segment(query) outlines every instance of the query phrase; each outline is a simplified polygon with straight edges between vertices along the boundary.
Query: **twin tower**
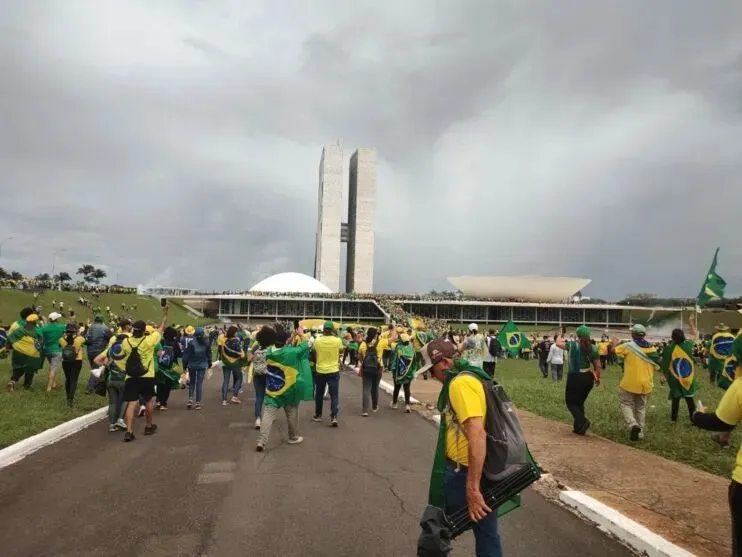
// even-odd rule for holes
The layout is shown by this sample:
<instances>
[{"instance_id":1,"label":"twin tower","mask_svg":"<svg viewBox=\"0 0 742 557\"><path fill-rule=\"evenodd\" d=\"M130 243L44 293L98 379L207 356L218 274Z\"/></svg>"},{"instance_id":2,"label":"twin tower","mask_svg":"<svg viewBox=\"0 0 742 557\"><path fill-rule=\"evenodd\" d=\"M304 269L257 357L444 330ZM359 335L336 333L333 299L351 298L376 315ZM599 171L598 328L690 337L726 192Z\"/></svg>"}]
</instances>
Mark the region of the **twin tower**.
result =
<instances>
[{"instance_id":1,"label":"twin tower","mask_svg":"<svg viewBox=\"0 0 742 557\"><path fill-rule=\"evenodd\" d=\"M343 149L339 143L323 146L319 169L319 194L315 257L314 277L335 292L340 290L341 242L347 245L346 292L373 293L374 261L374 224L376 197L376 170L377 156L374 148L358 148L350 158L348 212L348 223L342 223L343 165Z\"/></svg>"}]
</instances>

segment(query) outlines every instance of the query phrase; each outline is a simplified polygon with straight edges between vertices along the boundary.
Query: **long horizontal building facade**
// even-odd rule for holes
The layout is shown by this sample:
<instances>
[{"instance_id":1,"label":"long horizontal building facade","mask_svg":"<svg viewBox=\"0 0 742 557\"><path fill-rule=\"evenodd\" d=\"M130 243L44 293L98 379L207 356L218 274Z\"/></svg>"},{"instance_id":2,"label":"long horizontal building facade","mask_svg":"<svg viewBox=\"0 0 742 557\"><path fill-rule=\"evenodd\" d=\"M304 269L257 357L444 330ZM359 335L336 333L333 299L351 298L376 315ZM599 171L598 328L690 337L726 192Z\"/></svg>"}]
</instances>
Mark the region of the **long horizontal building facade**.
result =
<instances>
[{"instance_id":1,"label":"long horizontal building facade","mask_svg":"<svg viewBox=\"0 0 742 557\"><path fill-rule=\"evenodd\" d=\"M651 308L593 304L521 303L446 300L438 301L399 298L392 300L407 312L415 316L444 320L453 324L475 323L496 325L512 320L518 324L529 325L575 325L584 324L603 327L626 327L639 318L645 318L652 311L678 311L677 308ZM390 316L375 299L306 297L286 295L261 296L257 295L212 295L190 296L182 296L189 306L209 316L232 321L315 319L331 319L341 322L390 322Z\"/></svg>"}]
</instances>

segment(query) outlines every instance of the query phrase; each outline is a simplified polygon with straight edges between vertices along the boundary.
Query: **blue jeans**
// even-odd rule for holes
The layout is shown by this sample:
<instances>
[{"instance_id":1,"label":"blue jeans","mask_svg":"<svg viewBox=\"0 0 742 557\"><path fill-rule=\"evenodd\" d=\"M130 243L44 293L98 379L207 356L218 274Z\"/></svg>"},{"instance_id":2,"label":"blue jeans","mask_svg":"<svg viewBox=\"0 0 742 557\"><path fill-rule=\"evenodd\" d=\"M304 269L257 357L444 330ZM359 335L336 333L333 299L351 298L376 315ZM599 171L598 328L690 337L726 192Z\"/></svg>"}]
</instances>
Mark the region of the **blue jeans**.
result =
<instances>
[{"instance_id":1,"label":"blue jeans","mask_svg":"<svg viewBox=\"0 0 742 557\"><path fill-rule=\"evenodd\" d=\"M189 393L188 398L190 400L194 400L194 390L195 392L195 402L201 402L203 393L203 384L206 372L206 368L188 368L189 376L189 382L188 389Z\"/></svg>"},{"instance_id":2,"label":"blue jeans","mask_svg":"<svg viewBox=\"0 0 742 557\"><path fill-rule=\"evenodd\" d=\"M315 417L321 417L323 410L323 400L325 388L328 388L331 400L331 418L337 418L339 410L339 382L340 372L332 373L317 373L315 383Z\"/></svg>"},{"instance_id":3,"label":"blue jeans","mask_svg":"<svg viewBox=\"0 0 742 557\"><path fill-rule=\"evenodd\" d=\"M503 552L498 530L497 511L493 510L488 516L476 523L473 529L475 540L475 557L503 557ZM444 492L445 496L445 513L451 513L467 507L466 490L467 471L463 469L457 472L453 466L447 465L445 476Z\"/></svg>"},{"instance_id":4,"label":"blue jeans","mask_svg":"<svg viewBox=\"0 0 742 557\"><path fill-rule=\"evenodd\" d=\"M234 378L233 386L234 396L238 396L243 387L244 379L244 374L241 368L237 369L237 373Z\"/></svg>"},{"instance_id":5,"label":"blue jeans","mask_svg":"<svg viewBox=\"0 0 742 557\"><path fill-rule=\"evenodd\" d=\"M266 381L267 379L265 375L254 375L253 380L255 391L255 418L261 418L266 387Z\"/></svg>"},{"instance_id":6,"label":"blue jeans","mask_svg":"<svg viewBox=\"0 0 742 557\"><path fill-rule=\"evenodd\" d=\"M222 400L226 402L230 389L229 390L230 378L234 378L234 385L232 390L235 397L239 394L239 382L241 382L242 372L241 368L223 368Z\"/></svg>"}]
</instances>

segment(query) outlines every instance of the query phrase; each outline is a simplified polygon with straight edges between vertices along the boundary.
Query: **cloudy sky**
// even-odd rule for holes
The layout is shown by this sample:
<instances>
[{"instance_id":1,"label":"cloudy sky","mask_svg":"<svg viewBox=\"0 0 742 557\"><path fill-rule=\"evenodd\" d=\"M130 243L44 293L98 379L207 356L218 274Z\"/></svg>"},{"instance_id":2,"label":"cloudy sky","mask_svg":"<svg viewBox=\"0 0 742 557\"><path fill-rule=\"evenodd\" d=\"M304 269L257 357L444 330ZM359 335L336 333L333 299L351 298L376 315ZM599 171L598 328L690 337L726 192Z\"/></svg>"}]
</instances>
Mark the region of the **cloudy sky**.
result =
<instances>
[{"instance_id":1,"label":"cloudy sky","mask_svg":"<svg viewBox=\"0 0 742 557\"><path fill-rule=\"evenodd\" d=\"M447 288L446 276L465 274L529 274L591 277L590 295L617 298L634 291L694 296L715 248L722 246L720 270L732 292L742 293L742 241L739 236L742 193L742 4L729 0L705 4L692 0L509 0L354 0L281 1L0 0L0 192L0 240L14 236L2 246L0 266L30 273L75 269L84 261L100 265L123 284L156 283L207 288L246 288L272 273L291 270L312 274L319 160L322 144L341 139L347 155L357 146L376 146L380 158L377 217L376 291L399 292Z\"/></svg>"}]
</instances>

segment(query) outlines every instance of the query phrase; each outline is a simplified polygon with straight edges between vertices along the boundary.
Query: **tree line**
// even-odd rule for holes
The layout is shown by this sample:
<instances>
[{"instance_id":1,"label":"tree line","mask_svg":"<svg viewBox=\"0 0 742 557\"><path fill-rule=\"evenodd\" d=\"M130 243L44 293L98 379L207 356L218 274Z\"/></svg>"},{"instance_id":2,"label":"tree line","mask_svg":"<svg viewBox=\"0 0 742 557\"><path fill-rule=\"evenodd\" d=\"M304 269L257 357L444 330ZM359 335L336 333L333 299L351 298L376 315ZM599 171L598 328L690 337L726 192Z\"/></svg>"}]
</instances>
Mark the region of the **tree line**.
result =
<instances>
[{"instance_id":1,"label":"tree line","mask_svg":"<svg viewBox=\"0 0 742 557\"><path fill-rule=\"evenodd\" d=\"M79 267L75 274L76 276L80 276L82 281L88 284L99 284L101 280L107 277L106 271L89 264L86 264ZM33 280L41 282L52 282L61 284L65 284L72 281L72 276L66 272L61 272L52 276L48 273L41 273L34 276ZM21 273L17 271L8 271L0 266L0 280L7 280L18 281L27 280L31 277L26 277Z\"/></svg>"}]
</instances>

